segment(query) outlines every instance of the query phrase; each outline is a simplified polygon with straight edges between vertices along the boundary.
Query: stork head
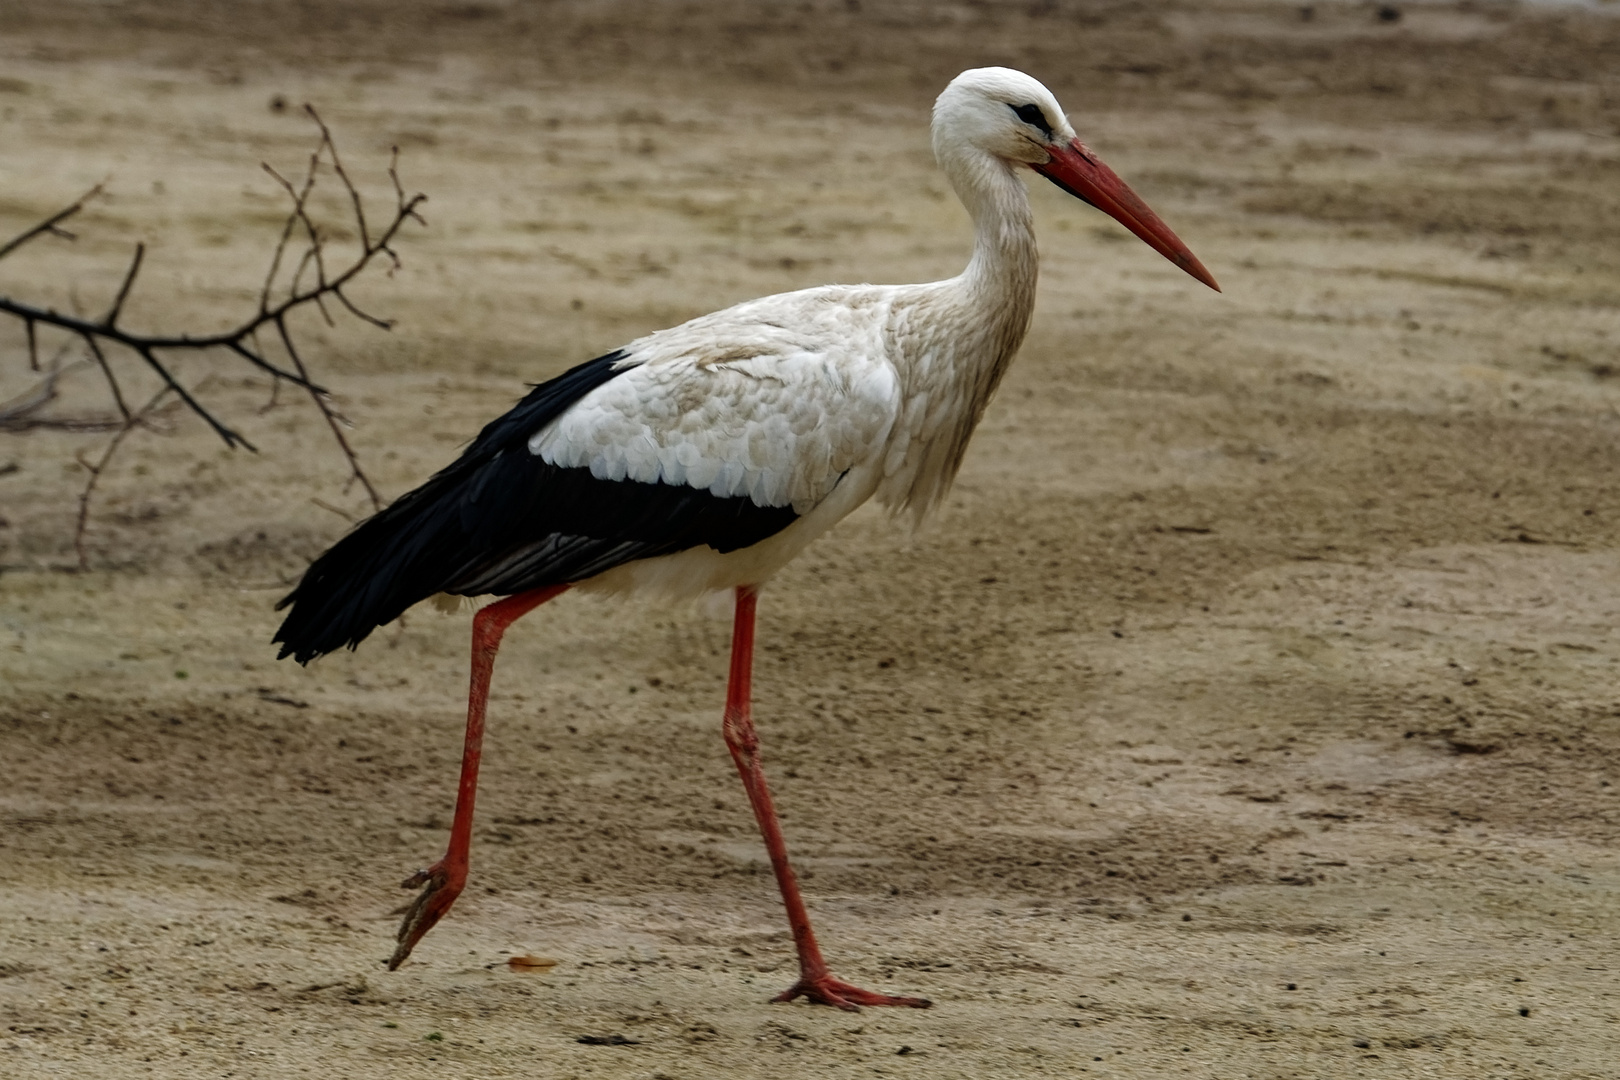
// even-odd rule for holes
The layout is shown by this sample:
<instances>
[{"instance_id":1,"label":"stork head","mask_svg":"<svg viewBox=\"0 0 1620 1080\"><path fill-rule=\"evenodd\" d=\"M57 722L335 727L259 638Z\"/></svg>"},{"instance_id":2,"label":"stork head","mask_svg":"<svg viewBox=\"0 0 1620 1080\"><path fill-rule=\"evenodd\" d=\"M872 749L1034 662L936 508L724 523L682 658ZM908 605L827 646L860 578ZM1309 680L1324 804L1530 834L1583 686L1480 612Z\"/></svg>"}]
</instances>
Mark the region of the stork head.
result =
<instances>
[{"instance_id":1,"label":"stork head","mask_svg":"<svg viewBox=\"0 0 1620 1080\"><path fill-rule=\"evenodd\" d=\"M965 150L977 150L1009 163L1033 169L1070 194L1108 214L1188 274L1219 292L1219 285L1190 250L1129 186L1080 141L1052 93L1034 78L1011 68L992 67L971 69L955 77L934 103L933 139L936 156L942 163Z\"/></svg>"}]
</instances>

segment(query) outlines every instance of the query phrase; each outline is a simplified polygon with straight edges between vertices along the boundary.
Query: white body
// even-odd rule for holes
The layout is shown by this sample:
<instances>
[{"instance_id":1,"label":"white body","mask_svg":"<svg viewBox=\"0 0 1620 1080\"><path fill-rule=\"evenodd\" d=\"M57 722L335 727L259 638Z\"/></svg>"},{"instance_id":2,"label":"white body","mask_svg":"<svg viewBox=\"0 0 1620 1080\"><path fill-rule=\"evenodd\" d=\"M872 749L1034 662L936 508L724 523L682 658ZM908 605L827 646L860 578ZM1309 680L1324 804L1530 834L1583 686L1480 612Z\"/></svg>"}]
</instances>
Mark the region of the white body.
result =
<instances>
[{"instance_id":1,"label":"white body","mask_svg":"<svg viewBox=\"0 0 1620 1080\"><path fill-rule=\"evenodd\" d=\"M722 496L747 496L760 506L792 506L800 518L762 543L724 554L706 547L625 564L580 584L586 589L651 591L679 598L767 580L810 542L869 499L921 517L947 493L978 421L1026 332L1034 303L1037 257L1029 203L1019 166L1045 160L1045 152L1008 113L1011 106L1037 101L1058 135L1074 138L1055 99L1038 82L1009 68L968 71L952 82L936 103L933 130L936 158L975 222L973 258L960 276L926 285L827 286L761 298L641 338L624 347L623 374L594 390L529 439L529 451L558 466L589 467L598 478L689 485Z\"/></svg>"}]
</instances>

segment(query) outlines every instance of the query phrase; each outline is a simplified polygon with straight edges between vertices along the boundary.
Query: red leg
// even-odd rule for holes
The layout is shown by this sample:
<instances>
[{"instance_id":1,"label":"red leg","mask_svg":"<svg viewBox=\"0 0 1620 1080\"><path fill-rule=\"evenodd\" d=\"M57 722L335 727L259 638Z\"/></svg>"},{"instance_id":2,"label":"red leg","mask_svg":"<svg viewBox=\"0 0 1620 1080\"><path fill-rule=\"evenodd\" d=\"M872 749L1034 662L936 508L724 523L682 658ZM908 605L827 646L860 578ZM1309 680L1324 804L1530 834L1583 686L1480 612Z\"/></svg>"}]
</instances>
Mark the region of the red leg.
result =
<instances>
[{"instance_id":1,"label":"red leg","mask_svg":"<svg viewBox=\"0 0 1620 1080\"><path fill-rule=\"evenodd\" d=\"M407 910L398 934L398 944L387 965L395 970L410 954L415 945L450 908L466 884L471 834L489 686L497 653L505 630L523 615L565 591L570 586L562 585L528 591L488 605L474 615L468 713L458 794L447 852L439 861L411 876L401 884L405 889L425 886Z\"/></svg>"},{"instance_id":2,"label":"red leg","mask_svg":"<svg viewBox=\"0 0 1620 1080\"><path fill-rule=\"evenodd\" d=\"M757 591L747 586L737 588L734 631L727 701L722 731L740 775L769 854L795 940L800 966L800 979L774 1001L790 1001L802 995L813 1003L833 1005L853 1012L861 1005L882 1005L926 1008L931 1004L927 999L884 995L867 991L832 977L820 951L786 851L786 847L760 761L759 742L751 717L751 666Z\"/></svg>"}]
</instances>

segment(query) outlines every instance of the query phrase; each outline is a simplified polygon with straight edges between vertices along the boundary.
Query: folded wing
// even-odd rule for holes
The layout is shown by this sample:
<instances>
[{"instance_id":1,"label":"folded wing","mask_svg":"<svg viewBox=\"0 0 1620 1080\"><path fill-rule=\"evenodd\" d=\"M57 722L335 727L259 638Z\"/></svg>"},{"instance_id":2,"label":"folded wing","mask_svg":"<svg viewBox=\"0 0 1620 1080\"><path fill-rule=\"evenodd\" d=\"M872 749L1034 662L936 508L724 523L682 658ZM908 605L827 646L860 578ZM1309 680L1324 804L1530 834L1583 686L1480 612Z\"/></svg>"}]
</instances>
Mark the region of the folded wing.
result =
<instances>
[{"instance_id":1,"label":"folded wing","mask_svg":"<svg viewBox=\"0 0 1620 1080\"><path fill-rule=\"evenodd\" d=\"M573 369L533 390L513 410L487 425L457 461L355 529L314 562L280 607L291 608L274 640L301 662L362 640L373 630L434 593L503 595L586 579L625 563L705 545L723 553L751 546L788 527L813 508L886 437L897 409L898 391L888 364L827 355L784 331L779 340L684 344L664 332Z\"/></svg>"}]
</instances>

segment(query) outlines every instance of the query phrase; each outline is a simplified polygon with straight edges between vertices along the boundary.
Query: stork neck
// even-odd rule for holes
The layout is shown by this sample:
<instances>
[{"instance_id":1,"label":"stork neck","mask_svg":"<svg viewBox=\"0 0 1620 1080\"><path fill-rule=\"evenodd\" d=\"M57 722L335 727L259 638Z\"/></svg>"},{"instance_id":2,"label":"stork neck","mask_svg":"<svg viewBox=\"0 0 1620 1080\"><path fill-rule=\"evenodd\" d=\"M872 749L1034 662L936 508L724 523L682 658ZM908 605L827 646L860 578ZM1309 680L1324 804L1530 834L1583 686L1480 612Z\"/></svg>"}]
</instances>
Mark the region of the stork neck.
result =
<instances>
[{"instance_id":1,"label":"stork neck","mask_svg":"<svg viewBox=\"0 0 1620 1080\"><path fill-rule=\"evenodd\" d=\"M1011 351L1022 341L1033 308L1038 262L1032 215L1026 188L1011 164L980 151L942 162L956 192L974 221L975 241L972 258L959 280L973 305L984 310L988 321L996 324L1002 338L1011 329Z\"/></svg>"},{"instance_id":2,"label":"stork neck","mask_svg":"<svg viewBox=\"0 0 1620 1080\"><path fill-rule=\"evenodd\" d=\"M905 385L906 413L896 428L918 437L908 443L903 463L893 469L878 497L892 507L908 507L920 516L943 497L959 467L973 431L1024 338L1033 309L1038 259L1027 193L1013 167L986 152L971 150L939 153L940 163L973 219L976 235L973 255L962 275L917 289L917 301L932 307L929 320L946 339L915 333L907 347L895 351Z\"/></svg>"}]
</instances>

